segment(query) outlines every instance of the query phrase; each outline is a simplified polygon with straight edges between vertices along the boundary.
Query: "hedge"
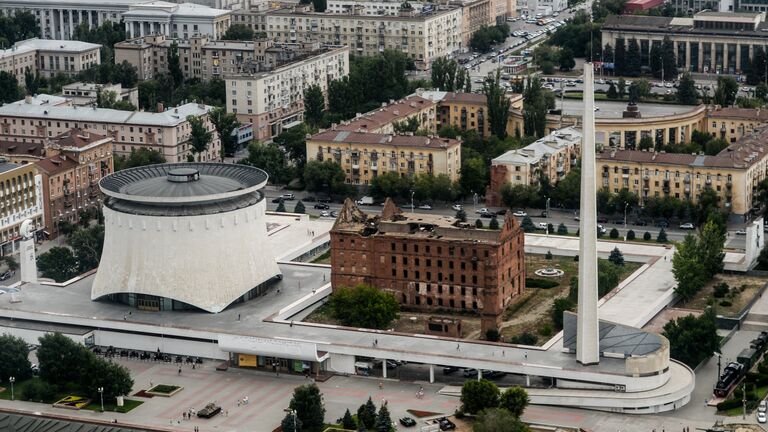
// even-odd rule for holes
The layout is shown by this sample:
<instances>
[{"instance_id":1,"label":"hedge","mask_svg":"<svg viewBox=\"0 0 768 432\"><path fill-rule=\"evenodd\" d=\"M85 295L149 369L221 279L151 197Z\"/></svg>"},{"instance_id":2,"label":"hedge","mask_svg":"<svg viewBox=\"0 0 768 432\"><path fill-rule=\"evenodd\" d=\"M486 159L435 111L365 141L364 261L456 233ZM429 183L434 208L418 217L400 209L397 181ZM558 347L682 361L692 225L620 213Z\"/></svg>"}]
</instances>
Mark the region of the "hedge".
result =
<instances>
[{"instance_id":1,"label":"hedge","mask_svg":"<svg viewBox=\"0 0 768 432\"><path fill-rule=\"evenodd\" d=\"M543 279L535 278L526 278L525 283L527 288L537 288L548 289L553 288L559 286L559 282L552 280Z\"/></svg>"},{"instance_id":2,"label":"hedge","mask_svg":"<svg viewBox=\"0 0 768 432\"><path fill-rule=\"evenodd\" d=\"M739 399L729 399L724 401L717 404L717 410L720 411L725 411L742 406L742 401Z\"/></svg>"}]
</instances>

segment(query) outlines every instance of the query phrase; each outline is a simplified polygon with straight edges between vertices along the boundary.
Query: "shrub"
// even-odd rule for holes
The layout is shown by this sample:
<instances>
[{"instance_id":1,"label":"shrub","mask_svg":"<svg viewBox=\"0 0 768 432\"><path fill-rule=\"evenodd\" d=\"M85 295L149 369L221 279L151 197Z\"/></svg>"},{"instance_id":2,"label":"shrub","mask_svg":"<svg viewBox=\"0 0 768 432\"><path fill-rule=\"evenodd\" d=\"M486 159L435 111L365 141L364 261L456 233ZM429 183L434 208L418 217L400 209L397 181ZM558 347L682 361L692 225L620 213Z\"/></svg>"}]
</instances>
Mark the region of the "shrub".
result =
<instances>
[{"instance_id":1,"label":"shrub","mask_svg":"<svg viewBox=\"0 0 768 432\"><path fill-rule=\"evenodd\" d=\"M732 306L732 302L725 300L724 300L719 303L719 305L722 307L728 307Z\"/></svg>"},{"instance_id":2,"label":"shrub","mask_svg":"<svg viewBox=\"0 0 768 432\"><path fill-rule=\"evenodd\" d=\"M541 336L547 337L551 336L553 332L552 326L548 323L542 326L539 330L539 334L543 335Z\"/></svg>"},{"instance_id":3,"label":"shrub","mask_svg":"<svg viewBox=\"0 0 768 432\"><path fill-rule=\"evenodd\" d=\"M535 345L538 341L538 337L529 331L526 331L521 334L513 336L509 339L509 343L512 344L531 345Z\"/></svg>"},{"instance_id":4,"label":"shrub","mask_svg":"<svg viewBox=\"0 0 768 432\"><path fill-rule=\"evenodd\" d=\"M478 219L477 219L475 223L476 228L481 229L483 228L483 224L482 220Z\"/></svg>"},{"instance_id":5,"label":"shrub","mask_svg":"<svg viewBox=\"0 0 768 432\"><path fill-rule=\"evenodd\" d=\"M647 241L651 240L652 237L650 233L646 231L643 236L643 238L646 242Z\"/></svg>"},{"instance_id":6,"label":"shrub","mask_svg":"<svg viewBox=\"0 0 768 432\"><path fill-rule=\"evenodd\" d=\"M660 243L666 243L667 241L667 236L666 232L664 228L662 228L659 232L658 237L657 235L656 241Z\"/></svg>"},{"instance_id":7,"label":"shrub","mask_svg":"<svg viewBox=\"0 0 768 432\"><path fill-rule=\"evenodd\" d=\"M498 330L494 328L487 330L485 336L488 341L496 342L500 340L500 334Z\"/></svg>"},{"instance_id":8,"label":"shrub","mask_svg":"<svg viewBox=\"0 0 768 432\"><path fill-rule=\"evenodd\" d=\"M554 280L535 278L526 278L525 280L526 288L537 288L548 289L553 288L559 286L559 282Z\"/></svg>"},{"instance_id":9,"label":"shrub","mask_svg":"<svg viewBox=\"0 0 768 432\"><path fill-rule=\"evenodd\" d=\"M557 229L557 234L564 235L568 234L568 230L567 226L563 223L560 223Z\"/></svg>"},{"instance_id":10,"label":"shrub","mask_svg":"<svg viewBox=\"0 0 768 432\"><path fill-rule=\"evenodd\" d=\"M740 399L729 399L724 401L717 404L717 410L720 411L726 411L735 408L739 407L743 404L742 403Z\"/></svg>"},{"instance_id":11,"label":"shrub","mask_svg":"<svg viewBox=\"0 0 768 432\"><path fill-rule=\"evenodd\" d=\"M493 230L498 230L499 228L499 223L496 217L492 217L489 223L489 228Z\"/></svg>"},{"instance_id":12,"label":"shrub","mask_svg":"<svg viewBox=\"0 0 768 432\"><path fill-rule=\"evenodd\" d=\"M619 236L619 231L615 228L614 228L610 230L609 237L612 239L617 239Z\"/></svg>"},{"instance_id":13,"label":"shrub","mask_svg":"<svg viewBox=\"0 0 768 432\"><path fill-rule=\"evenodd\" d=\"M33 379L24 389L21 395L22 399L27 401L44 402L52 402L55 397L58 390L56 386L48 383L39 379Z\"/></svg>"},{"instance_id":14,"label":"shrub","mask_svg":"<svg viewBox=\"0 0 768 432\"><path fill-rule=\"evenodd\" d=\"M629 230L627 233L627 240L635 240L636 236L635 232L633 230Z\"/></svg>"},{"instance_id":15,"label":"shrub","mask_svg":"<svg viewBox=\"0 0 768 432\"><path fill-rule=\"evenodd\" d=\"M714 286L713 296L716 298L722 298L726 296L729 292L729 286L726 282L722 282Z\"/></svg>"},{"instance_id":16,"label":"shrub","mask_svg":"<svg viewBox=\"0 0 768 432\"><path fill-rule=\"evenodd\" d=\"M551 260L553 259L553 255L549 249L545 255L545 259L547 260Z\"/></svg>"}]
</instances>

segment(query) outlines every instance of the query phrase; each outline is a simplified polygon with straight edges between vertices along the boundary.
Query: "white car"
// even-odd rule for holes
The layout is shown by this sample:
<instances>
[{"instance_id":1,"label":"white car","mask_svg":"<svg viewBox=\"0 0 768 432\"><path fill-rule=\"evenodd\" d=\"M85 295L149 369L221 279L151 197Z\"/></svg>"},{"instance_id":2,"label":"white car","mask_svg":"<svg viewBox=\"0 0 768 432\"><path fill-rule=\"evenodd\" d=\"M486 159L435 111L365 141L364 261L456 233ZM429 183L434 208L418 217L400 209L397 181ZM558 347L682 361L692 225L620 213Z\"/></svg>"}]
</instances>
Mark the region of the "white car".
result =
<instances>
[{"instance_id":1,"label":"white car","mask_svg":"<svg viewBox=\"0 0 768 432\"><path fill-rule=\"evenodd\" d=\"M607 232L606 228L601 225L597 225L597 231L601 234L605 234Z\"/></svg>"},{"instance_id":2,"label":"white car","mask_svg":"<svg viewBox=\"0 0 768 432\"><path fill-rule=\"evenodd\" d=\"M330 217L330 213L327 211L321 211L319 215L321 217Z\"/></svg>"},{"instance_id":3,"label":"white car","mask_svg":"<svg viewBox=\"0 0 768 432\"><path fill-rule=\"evenodd\" d=\"M743 236L745 236L747 233L745 229L741 229L737 231L736 230L736 235Z\"/></svg>"},{"instance_id":4,"label":"white car","mask_svg":"<svg viewBox=\"0 0 768 432\"><path fill-rule=\"evenodd\" d=\"M546 230L548 226L549 225L545 222L539 222L537 226L538 229L542 230Z\"/></svg>"},{"instance_id":5,"label":"white car","mask_svg":"<svg viewBox=\"0 0 768 432\"><path fill-rule=\"evenodd\" d=\"M680 225L679 228L685 230L691 230L695 229L695 226L691 223L684 223Z\"/></svg>"},{"instance_id":6,"label":"white car","mask_svg":"<svg viewBox=\"0 0 768 432\"><path fill-rule=\"evenodd\" d=\"M487 213L490 211L486 208L480 208L475 211L476 214L480 214Z\"/></svg>"},{"instance_id":7,"label":"white car","mask_svg":"<svg viewBox=\"0 0 768 432\"><path fill-rule=\"evenodd\" d=\"M518 217L526 217L527 215L527 213L521 210L518 210L513 213L513 216Z\"/></svg>"},{"instance_id":8,"label":"white car","mask_svg":"<svg viewBox=\"0 0 768 432\"><path fill-rule=\"evenodd\" d=\"M767 404L766 400L763 400L759 403L758 408L758 412L766 413L768 406L768 402Z\"/></svg>"},{"instance_id":9,"label":"white car","mask_svg":"<svg viewBox=\"0 0 768 432\"><path fill-rule=\"evenodd\" d=\"M460 204L454 204L452 207L453 210L455 211L459 211L463 209L462 205Z\"/></svg>"},{"instance_id":10,"label":"white car","mask_svg":"<svg viewBox=\"0 0 768 432\"><path fill-rule=\"evenodd\" d=\"M757 419L758 423L766 423L766 413L764 412L758 412L757 415Z\"/></svg>"},{"instance_id":11,"label":"white car","mask_svg":"<svg viewBox=\"0 0 768 432\"><path fill-rule=\"evenodd\" d=\"M432 210L432 206L428 204L421 204L423 205L419 205L418 208L424 210Z\"/></svg>"}]
</instances>

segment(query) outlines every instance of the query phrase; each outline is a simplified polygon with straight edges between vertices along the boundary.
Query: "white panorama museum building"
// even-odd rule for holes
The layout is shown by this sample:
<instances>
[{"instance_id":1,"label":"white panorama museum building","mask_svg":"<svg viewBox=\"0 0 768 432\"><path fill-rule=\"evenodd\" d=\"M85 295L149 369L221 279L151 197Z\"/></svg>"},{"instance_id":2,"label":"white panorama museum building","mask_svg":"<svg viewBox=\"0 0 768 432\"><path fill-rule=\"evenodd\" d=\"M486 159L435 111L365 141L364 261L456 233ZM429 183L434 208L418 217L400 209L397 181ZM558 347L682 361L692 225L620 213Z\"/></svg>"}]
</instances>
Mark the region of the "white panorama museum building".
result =
<instances>
[{"instance_id":1,"label":"white panorama museum building","mask_svg":"<svg viewBox=\"0 0 768 432\"><path fill-rule=\"evenodd\" d=\"M105 238L101 261L92 288L92 300L104 297L133 306L161 310L198 308L216 314L234 302L247 300L260 294L266 282L281 273L266 240L265 199L260 190L267 183L268 175L260 169L242 165L207 163L182 163L153 165L128 169L111 174L100 181L100 187L106 198L104 202Z\"/></svg>"}]
</instances>

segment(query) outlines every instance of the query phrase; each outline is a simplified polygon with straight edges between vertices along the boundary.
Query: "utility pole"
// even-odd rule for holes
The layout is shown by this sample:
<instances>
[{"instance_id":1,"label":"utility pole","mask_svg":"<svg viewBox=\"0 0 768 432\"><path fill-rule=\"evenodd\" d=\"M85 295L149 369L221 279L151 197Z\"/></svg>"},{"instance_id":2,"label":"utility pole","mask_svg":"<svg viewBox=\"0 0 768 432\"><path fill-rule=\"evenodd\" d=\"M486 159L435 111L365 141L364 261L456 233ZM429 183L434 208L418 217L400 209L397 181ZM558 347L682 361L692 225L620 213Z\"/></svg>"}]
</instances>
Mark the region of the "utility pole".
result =
<instances>
[{"instance_id":1,"label":"utility pole","mask_svg":"<svg viewBox=\"0 0 768 432\"><path fill-rule=\"evenodd\" d=\"M743 417L742 415L743 421L746 417L746 383L743 383L742 388L742 399L743 413Z\"/></svg>"}]
</instances>

